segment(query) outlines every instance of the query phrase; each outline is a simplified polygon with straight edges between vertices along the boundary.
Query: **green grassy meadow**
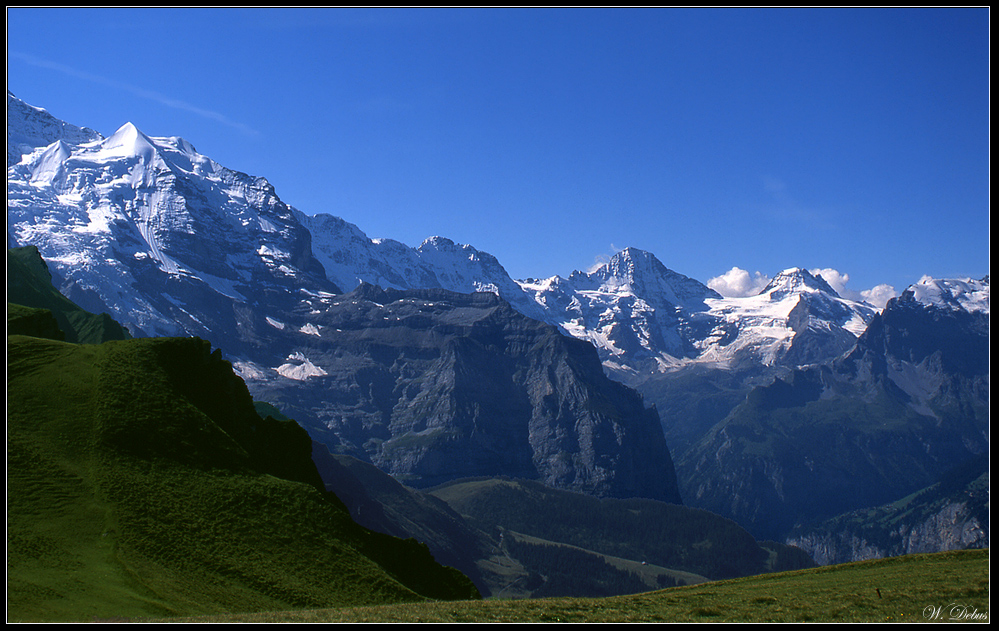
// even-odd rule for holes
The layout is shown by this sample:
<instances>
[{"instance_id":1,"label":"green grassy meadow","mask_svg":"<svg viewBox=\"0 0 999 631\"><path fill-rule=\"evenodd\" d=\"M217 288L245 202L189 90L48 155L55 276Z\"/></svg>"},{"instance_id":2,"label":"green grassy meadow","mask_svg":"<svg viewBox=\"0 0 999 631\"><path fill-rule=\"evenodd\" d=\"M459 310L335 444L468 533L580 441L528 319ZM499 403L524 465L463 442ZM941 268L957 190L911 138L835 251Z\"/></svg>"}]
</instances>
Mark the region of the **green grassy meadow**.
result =
<instances>
[{"instance_id":1,"label":"green grassy meadow","mask_svg":"<svg viewBox=\"0 0 999 631\"><path fill-rule=\"evenodd\" d=\"M375 533L357 525L336 497L325 492L310 457L312 441L294 422L259 417L243 384L208 343L197 339L138 339L87 345L11 334L8 338L7 497L7 620L55 622L263 611L479 597L469 580L455 570L437 565L424 545Z\"/></svg>"},{"instance_id":2,"label":"green grassy meadow","mask_svg":"<svg viewBox=\"0 0 999 631\"><path fill-rule=\"evenodd\" d=\"M574 622L578 623L649 622L856 622L875 623L949 621L988 622L989 601L989 550L976 550L914 555L705 583L634 595L605 598L556 598L532 600L489 600L474 602L442 602L177 619L184 622L356 622L371 623L394 622Z\"/></svg>"}]
</instances>

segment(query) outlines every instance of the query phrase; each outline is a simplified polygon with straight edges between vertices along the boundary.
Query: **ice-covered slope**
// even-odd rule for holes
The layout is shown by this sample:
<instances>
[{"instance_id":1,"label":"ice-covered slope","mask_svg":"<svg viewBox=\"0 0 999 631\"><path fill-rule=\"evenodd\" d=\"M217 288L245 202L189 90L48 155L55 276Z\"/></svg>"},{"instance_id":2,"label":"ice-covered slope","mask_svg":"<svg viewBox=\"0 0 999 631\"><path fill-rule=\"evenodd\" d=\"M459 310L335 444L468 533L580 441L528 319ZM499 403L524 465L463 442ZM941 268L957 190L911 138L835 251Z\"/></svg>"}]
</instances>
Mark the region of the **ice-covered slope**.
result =
<instances>
[{"instance_id":1,"label":"ice-covered slope","mask_svg":"<svg viewBox=\"0 0 999 631\"><path fill-rule=\"evenodd\" d=\"M232 171L197 153L191 144L178 137L151 138L128 122L108 138L73 145L62 138L30 153L8 169L8 240L20 245L35 245L61 279L62 288L77 302L90 310L107 311L140 335L199 335L207 337L216 330L242 331L241 339L252 344L252 322L264 317L240 306L280 297L279 303L302 291L337 291L311 254L310 235L265 179Z\"/></svg>"},{"instance_id":2,"label":"ice-covered slope","mask_svg":"<svg viewBox=\"0 0 999 631\"><path fill-rule=\"evenodd\" d=\"M232 304L252 302L249 295L275 283L289 288L299 280L311 291L330 291L319 266L333 285L347 292L364 282L392 289L440 288L461 293L486 291L500 295L522 314L560 327L565 333L595 344L607 369L634 384L651 375L695 363L727 368L755 362L765 366L794 366L828 359L848 349L875 310L841 298L824 282L799 269L783 272L760 296L727 300L701 283L667 268L650 253L629 247L595 270L542 280L514 281L494 256L443 237L431 237L415 249L392 239L370 239L360 228L335 216L299 213L279 200L266 180L228 170L196 152L191 144L180 138L150 138L128 123L107 139L88 129L72 126L9 95L9 136L18 148L17 162L8 168L8 242L37 245L78 302L95 311L108 310L141 334L205 334L214 326L236 327ZM157 293L142 289L155 277L163 286Z\"/></svg>"},{"instance_id":3,"label":"ice-covered slope","mask_svg":"<svg viewBox=\"0 0 999 631\"><path fill-rule=\"evenodd\" d=\"M705 300L721 296L702 284L667 268L651 254L634 248L627 248L614 256L605 264L590 272L573 272L568 278L554 277L548 279L521 281L521 287L534 295L536 302L546 310L549 321L558 325L568 334L591 342L597 347L606 366L615 372L638 373L667 369L693 357L696 352L687 328L695 315L706 310Z\"/></svg>"},{"instance_id":4,"label":"ice-covered slope","mask_svg":"<svg viewBox=\"0 0 999 631\"><path fill-rule=\"evenodd\" d=\"M903 294L908 296L920 303L937 307L943 309L973 313L980 312L989 314L989 276L982 279L936 279L929 277L924 277L919 281L907 288Z\"/></svg>"},{"instance_id":5,"label":"ice-covered slope","mask_svg":"<svg viewBox=\"0 0 999 631\"><path fill-rule=\"evenodd\" d=\"M751 297L709 299L705 318L717 320L715 327L709 335L697 342L699 361L714 363L722 368L744 362L758 362L766 366L782 365L790 367L825 361L850 349L877 311L873 306L842 298L822 279L801 268L792 268L779 273L760 294Z\"/></svg>"}]
</instances>

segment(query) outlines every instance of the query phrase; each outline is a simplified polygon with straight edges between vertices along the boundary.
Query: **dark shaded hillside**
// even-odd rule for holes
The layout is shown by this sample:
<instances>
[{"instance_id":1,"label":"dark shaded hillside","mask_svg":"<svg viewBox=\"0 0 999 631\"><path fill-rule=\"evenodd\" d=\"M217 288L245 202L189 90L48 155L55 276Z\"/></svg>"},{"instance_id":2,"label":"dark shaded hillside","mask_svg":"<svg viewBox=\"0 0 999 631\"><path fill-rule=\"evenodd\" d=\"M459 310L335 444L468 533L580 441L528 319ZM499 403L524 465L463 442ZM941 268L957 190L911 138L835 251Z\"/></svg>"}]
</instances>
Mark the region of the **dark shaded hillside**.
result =
<instances>
[{"instance_id":1,"label":"dark shaded hillside","mask_svg":"<svg viewBox=\"0 0 999 631\"><path fill-rule=\"evenodd\" d=\"M296 424L258 416L243 382L233 375L230 365L204 341L193 338L127 340L87 346L17 335L8 337L8 620L85 620L102 617L238 612L477 597L477 592L465 576L435 563L425 546L368 531L353 522L341 502L325 491L311 458L311 440Z\"/></svg>"},{"instance_id":2,"label":"dark shaded hillside","mask_svg":"<svg viewBox=\"0 0 999 631\"><path fill-rule=\"evenodd\" d=\"M491 479L459 481L435 488L430 491L481 530L492 533L498 528L626 559L631 559L715 579L752 575L780 569L794 569L813 566L814 562L799 550L771 542L760 544L736 523L703 510L650 500L599 498L549 488L532 481Z\"/></svg>"},{"instance_id":3,"label":"dark shaded hillside","mask_svg":"<svg viewBox=\"0 0 999 631\"><path fill-rule=\"evenodd\" d=\"M483 594L489 594L490 577L484 577L476 561L488 557L494 544L486 534L473 527L443 502L430 494L406 487L372 465L348 456L330 454L324 445L313 443L313 459L327 489L343 501L355 521L369 529L402 538L413 538L427 545L436 560L445 565L457 568L472 580Z\"/></svg>"},{"instance_id":4,"label":"dark shaded hillside","mask_svg":"<svg viewBox=\"0 0 999 631\"><path fill-rule=\"evenodd\" d=\"M324 446L316 444L313 457L328 488L344 501L355 521L373 530L405 538L412 537L427 545L437 561L460 570L472 579L482 594L500 598L538 598L560 593L570 593L577 596L608 596L647 591L671 585L707 580L700 576L626 560L611 565L601 554L554 542L538 541L532 543L519 541L525 536L489 528L483 529L430 493L406 487L372 465L348 456L329 454ZM583 502L593 498L580 494ZM639 578L635 573L636 569L645 576ZM585 573L579 563L586 563Z\"/></svg>"},{"instance_id":5,"label":"dark shaded hillside","mask_svg":"<svg viewBox=\"0 0 999 631\"><path fill-rule=\"evenodd\" d=\"M926 552L989 547L989 469L988 454L981 454L945 474L938 482L898 501L880 506L855 510L820 523L797 528L789 535L788 541L806 550L822 565Z\"/></svg>"},{"instance_id":6,"label":"dark shaded hillside","mask_svg":"<svg viewBox=\"0 0 999 631\"><path fill-rule=\"evenodd\" d=\"M17 305L50 311L62 332L66 341L80 343L99 343L103 341L129 339L131 335L106 313L95 314L85 311L61 294L53 285L50 271L34 245L20 248L7 248L7 301ZM19 320L12 326L32 326L30 323Z\"/></svg>"}]
</instances>

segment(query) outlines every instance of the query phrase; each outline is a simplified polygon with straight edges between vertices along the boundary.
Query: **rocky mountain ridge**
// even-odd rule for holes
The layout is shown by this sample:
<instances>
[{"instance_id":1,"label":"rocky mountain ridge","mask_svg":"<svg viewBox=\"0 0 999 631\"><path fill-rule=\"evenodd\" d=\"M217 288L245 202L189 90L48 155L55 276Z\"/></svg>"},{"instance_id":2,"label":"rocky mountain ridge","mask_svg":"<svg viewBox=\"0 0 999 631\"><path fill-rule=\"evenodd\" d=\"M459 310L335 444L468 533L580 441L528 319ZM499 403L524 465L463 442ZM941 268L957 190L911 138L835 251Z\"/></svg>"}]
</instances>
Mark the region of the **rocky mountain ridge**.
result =
<instances>
[{"instance_id":1,"label":"rocky mountain ridge","mask_svg":"<svg viewBox=\"0 0 999 631\"><path fill-rule=\"evenodd\" d=\"M754 364L778 369L826 359L846 350L876 310L839 297L826 283L806 280L747 299L725 299L705 285L667 268L652 254L628 247L594 270L541 280L514 281L493 255L435 236L414 249L391 239L371 239L353 224L329 215L307 215L283 203L265 179L234 172L197 153L192 144L180 138L151 138L127 123L109 138L65 123L8 95L9 110L34 114L10 118L7 143L24 153L8 167L9 245L36 245L63 278L75 301L94 312L107 311L138 334L203 334L214 329L248 329L244 316L231 316L229 303L262 304L277 300L289 308L296 288L334 293L352 290L362 282L394 289L441 288L461 293L488 291L500 295L521 313L596 345L610 374L634 386L651 376L695 364L725 367ZM773 280L776 284L789 275L809 273L790 269ZM257 286L277 287L264 298Z\"/></svg>"},{"instance_id":2,"label":"rocky mountain ridge","mask_svg":"<svg viewBox=\"0 0 999 631\"><path fill-rule=\"evenodd\" d=\"M545 323L594 346L607 374L639 389L661 414L666 437L678 464L715 463L682 476L685 498L709 506L712 493L744 499L771 486L779 497L794 468L752 468L742 479L754 492L734 491L723 480L740 478L738 466L722 467L718 449L741 441L729 416L754 408L756 444L773 446L773 410L793 410L798 403L820 407L836 397L896 426L943 418L964 419L971 446L978 445L981 402L989 389L981 358L966 376L964 364L934 345L982 350L980 325L962 326L964 315L988 319L988 281L926 279L898 298L895 309L928 304L949 309L954 317L911 318L887 329L876 308L842 298L823 280L798 267L784 271L757 297L724 298L697 281L670 270L649 253L628 248L594 270L541 280L514 281L493 256L437 236L414 248L389 240L368 238L360 229L337 217L303 214L280 200L267 180L224 169L181 138L151 138L127 123L108 139L62 122L8 95L8 109L26 114L9 118L8 143L22 153L8 167L8 244L34 245L43 254L65 294L93 312L107 311L137 335L199 335L223 347L252 390L299 406L300 420L336 450L387 462L383 448L426 440L428 428L409 426L416 405L434 400L471 420L487 399L466 399L448 390L470 375L486 376L480 362L510 367L508 333L534 330L519 317ZM547 385L566 413L583 414L593 398L572 396L582 374L595 385L594 371L573 372L574 360L566 360L562 392L557 380L524 367L503 373L504 387L519 389L516 397L491 396L535 411L549 393L532 393L524 375ZM462 319L486 304L426 298L389 300L366 282L386 289L487 292L513 307L491 325L488 344L448 337L459 328L471 340L477 327ZM576 432L560 420L548 434L563 441L568 431L579 450L553 449L550 464L573 462L558 479L570 484L610 484ZM324 381L344 383L350 395L335 405L297 396ZM628 440L644 435L647 416L625 398L616 402L632 410ZM340 325L349 322L390 340L376 345ZM427 452L404 460L416 469L395 473L407 476L432 462ZM412 361L414 366L443 362L440 374L401 368ZM534 361L552 361L560 352L540 344ZM752 522L762 505L733 512ZM619 427L613 414L587 427ZM333 302L356 287L355 304ZM623 455L625 440L600 443ZM330 344L346 344L339 356ZM437 474L421 471L427 484Z\"/></svg>"},{"instance_id":3,"label":"rocky mountain ridge","mask_svg":"<svg viewBox=\"0 0 999 631\"><path fill-rule=\"evenodd\" d=\"M852 350L826 364L798 369L771 384L753 389L742 403L675 459L684 497L691 503L737 520L757 536L780 537L804 521L814 521L862 507L882 505L927 486L945 472L988 451L989 428L988 287L987 280L956 283L924 282L936 289L945 288L949 306L940 306L939 301L920 301L918 288L890 301L882 313L875 316ZM981 310L952 309L961 297L977 297Z\"/></svg>"},{"instance_id":4,"label":"rocky mountain ridge","mask_svg":"<svg viewBox=\"0 0 999 631\"><path fill-rule=\"evenodd\" d=\"M298 212L282 202L265 179L232 171L199 154L189 142L176 137L152 138L128 123L111 136L72 146L61 139L30 153L8 169L8 241L33 244L61 278L64 294L96 305L129 327L134 335L198 335L223 348L256 397L276 403L331 449L372 461L411 484L428 485L466 476L510 474L598 495L639 496L679 502L674 472L656 412L645 407L638 395L606 378L592 347L562 336L553 328L521 315L493 293L453 294L476 274L456 263L466 261L498 274L502 269L495 259L442 238L430 239L411 255L433 270L440 287L402 296L364 283L347 296L328 277L315 251L330 262L332 251L317 246Z\"/></svg>"}]
</instances>

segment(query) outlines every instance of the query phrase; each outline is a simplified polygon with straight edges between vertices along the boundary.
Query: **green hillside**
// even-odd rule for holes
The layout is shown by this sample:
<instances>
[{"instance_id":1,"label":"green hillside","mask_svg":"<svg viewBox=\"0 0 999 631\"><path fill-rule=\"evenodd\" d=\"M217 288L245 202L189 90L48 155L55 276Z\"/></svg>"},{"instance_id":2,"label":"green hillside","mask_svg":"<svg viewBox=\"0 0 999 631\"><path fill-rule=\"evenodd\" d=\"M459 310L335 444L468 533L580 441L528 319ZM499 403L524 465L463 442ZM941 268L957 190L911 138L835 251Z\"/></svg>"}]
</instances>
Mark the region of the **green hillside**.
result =
<instances>
[{"instance_id":1,"label":"green hillside","mask_svg":"<svg viewBox=\"0 0 999 631\"><path fill-rule=\"evenodd\" d=\"M989 557L987 549L914 555L712 582L634 595L605 598L551 598L532 600L489 600L477 602L415 604L258 614L254 615L195 618L190 622L304 622L315 623L344 622L495 622L516 623L551 622L600 623L627 622L706 622L710 623L797 622L852 622L873 623L934 621L945 622L989 622Z\"/></svg>"},{"instance_id":2,"label":"green hillside","mask_svg":"<svg viewBox=\"0 0 999 631\"><path fill-rule=\"evenodd\" d=\"M84 310L61 294L52 284L52 275L34 245L20 248L7 248L7 292L9 333L23 332L20 327L32 324L19 319L11 320L11 312L26 307L50 311L63 335L59 338L71 342L91 344L111 340L130 339L130 334L107 314L94 314ZM24 334L37 335L33 329L27 329ZM42 336L51 337L43 332Z\"/></svg>"},{"instance_id":3,"label":"green hillside","mask_svg":"<svg viewBox=\"0 0 999 631\"><path fill-rule=\"evenodd\" d=\"M335 496L326 492L310 459L311 441L297 424L258 416L244 384L208 343L198 339L136 339L84 345L12 334L8 339L7 621L66 621L284 610L479 597L469 580L455 570L436 564L424 545L371 532L355 524Z\"/></svg>"}]
</instances>

